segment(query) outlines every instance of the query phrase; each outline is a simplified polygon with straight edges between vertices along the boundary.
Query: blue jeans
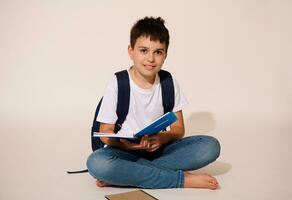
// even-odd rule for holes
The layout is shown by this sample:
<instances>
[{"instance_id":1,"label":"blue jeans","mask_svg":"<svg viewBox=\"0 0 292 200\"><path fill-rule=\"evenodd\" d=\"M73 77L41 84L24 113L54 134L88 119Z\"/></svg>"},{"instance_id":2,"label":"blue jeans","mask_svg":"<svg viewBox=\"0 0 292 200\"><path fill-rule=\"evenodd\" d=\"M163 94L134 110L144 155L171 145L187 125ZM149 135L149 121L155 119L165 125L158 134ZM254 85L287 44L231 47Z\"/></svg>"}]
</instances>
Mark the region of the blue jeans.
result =
<instances>
[{"instance_id":1,"label":"blue jeans","mask_svg":"<svg viewBox=\"0 0 292 200\"><path fill-rule=\"evenodd\" d=\"M214 161L219 157L220 151L220 144L214 137L198 135L183 138L167 145L154 152L138 151L123 151L117 148L109 147L102 148L95 151L90 155L87 161L87 166L90 174L95 178L110 184L122 186L132 186L136 187L157 189L160 188L180 188L184 186L184 175L183 171L195 170L205 166Z\"/></svg>"}]
</instances>

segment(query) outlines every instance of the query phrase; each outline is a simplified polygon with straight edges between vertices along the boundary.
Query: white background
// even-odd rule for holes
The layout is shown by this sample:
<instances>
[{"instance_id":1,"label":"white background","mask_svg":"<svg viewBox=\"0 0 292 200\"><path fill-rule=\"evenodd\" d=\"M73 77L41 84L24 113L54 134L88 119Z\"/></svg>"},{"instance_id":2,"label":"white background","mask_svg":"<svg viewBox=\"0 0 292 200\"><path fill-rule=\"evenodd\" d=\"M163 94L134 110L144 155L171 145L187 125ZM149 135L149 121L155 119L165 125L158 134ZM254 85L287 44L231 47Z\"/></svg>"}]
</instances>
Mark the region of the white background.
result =
<instances>
[{"instance_id":1,"label":"white background","mask_svg":"<svg viewBox=\"0 0 292 200\"><path fill-rule=\"evenodd\" d=\"M292 92L292 63L291 59L292 45L292 2L287 0L240 0L234 1L228 0L134 1L90 0L86 1L68 0L39 1L1 0L0 5L0 148L0 199L82 199L96 199L97 195L103 196L118 189L109 190L95 189L93 179L87 175L70 176L65 174L66 169L76 169L85 167L86 158L91 151L89 137L91 124L96 106L103 93L106 84L116 71L129 67L131 62L127 54L130 28L135 21L145 16L160 16L165 19L170 35L170 44L168 57L163 69L169 70L176 78L190 103L184 111L187 131L189 135L199 133L213 135L220 140L222 147L221 158L206 172L216 174L221 184L221 189L214 192L203 190L169 190L169 198L165 192L153 191L155 196L161 199L178 198L183 194L185 199L197 196L201 198L244 199L291 199L291 170Z\"/></svg>"}]
</instances>

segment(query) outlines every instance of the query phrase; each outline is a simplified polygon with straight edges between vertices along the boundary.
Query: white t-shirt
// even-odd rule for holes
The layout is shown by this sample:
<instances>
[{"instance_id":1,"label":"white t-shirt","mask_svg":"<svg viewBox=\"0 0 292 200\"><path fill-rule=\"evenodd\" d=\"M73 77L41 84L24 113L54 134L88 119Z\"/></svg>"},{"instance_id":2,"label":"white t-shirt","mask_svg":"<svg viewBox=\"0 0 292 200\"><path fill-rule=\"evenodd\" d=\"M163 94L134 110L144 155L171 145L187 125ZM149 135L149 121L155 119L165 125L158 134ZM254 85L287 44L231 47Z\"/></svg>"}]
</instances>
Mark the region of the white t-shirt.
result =
<instances>
[{"instance_id":1,"label":"white t-shirt","mask_svg":"<svg viewBox=\"0 0 292 200\"><path fill-rule=\"evenodd\" d=\"M119 130L119 134L130 135L145 127L147 125L164 114L162 101L162 97L160 81L159 75L157 73L153 86L149 89L144 89L135 84L130 75L128 70L130 81L130 98L129 111L120 131ZM116 113L117 103L117 95L118 89L116 76L114 76L107 85L101 106L96 120L100 122L111 124L115 124L118 117ZM173 77L175 96L175 102L173 112L176 112L182 110L182 107L188 103L185 97L181 91L179 85Z\"/></svg>"}]
</instances>

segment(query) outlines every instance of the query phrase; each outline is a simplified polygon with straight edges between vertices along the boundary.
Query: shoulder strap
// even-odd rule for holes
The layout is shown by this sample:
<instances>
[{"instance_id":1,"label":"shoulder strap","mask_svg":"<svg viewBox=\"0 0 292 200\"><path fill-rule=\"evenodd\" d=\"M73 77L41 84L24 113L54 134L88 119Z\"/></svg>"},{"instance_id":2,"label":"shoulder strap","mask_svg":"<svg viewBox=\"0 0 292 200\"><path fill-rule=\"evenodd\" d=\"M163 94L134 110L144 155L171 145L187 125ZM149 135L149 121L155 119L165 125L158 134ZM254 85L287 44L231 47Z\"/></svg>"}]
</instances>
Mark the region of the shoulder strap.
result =
<instances>
[{"instance_id":1,"label":"shoulder strap","mask_svg":"<svg viewBox=\"0 0 292 200\"><path fill-rule=\"evenodd\" d=\"M94 114L93 124L91 130L91 146L93 151L95 151L95 150L100 148L104 146L103 142L98 138L94 137L93 138L93 133L96 132L98 132L100 127L100 123L97 121L96 120L97 116L99 112L100 108L103 98L102 97L98 104L96 108L95 115Z\"/></svg>"},{"instance_id":2,"label":"shoulder strap","mask_svg":"<svg viewBox=\"0 0 292 200\"><path fill-rule=\"evenodd\" d=\"M117 106L116 111L118 118L115 125L115 129L114 132L117 133L120 129L128 113L129 108L130 96L130 89L128 72L126 70L122 70L124 71L116 72L115 74L117 78L118 92L117 96L118 96L117 102ZM93 121L93 125L91 131L91 140L92 150L94 151L104 146L104 143L99 139L101 138L93 137L93 132L98 132L100 127L100 122L96 121L103 98L102 98L98 104L96 109L95 114Z\"/></svg>"},{"instance_id":3,"label":"shoulder strap","mask_svg":"<svg viewBox=\"0 0 292 200\"><path fill-rule=\"evenodd\" d=\"M123 70L115 73L116 77L117 77L118 91L117 107L116 111L118 118L116 123L115 132L118 132L120 129L127 116L129 110L130 98L130 85L129 76L127 70Z\"/></svg>"},{"instance_id":4,"label":"shoulder strap","mask_svg":"<svg viewBox=\"0 0 292 200\"><path fill-rule=\"evenodd\" d=\"M174 107L175 100L174 89L174 85L173 80L171 75L168 71L162 70L160 70L159 73L161 86L162 92L162 97L164 112L165 113L172 111Z\"/></svg>"}]
</instances>

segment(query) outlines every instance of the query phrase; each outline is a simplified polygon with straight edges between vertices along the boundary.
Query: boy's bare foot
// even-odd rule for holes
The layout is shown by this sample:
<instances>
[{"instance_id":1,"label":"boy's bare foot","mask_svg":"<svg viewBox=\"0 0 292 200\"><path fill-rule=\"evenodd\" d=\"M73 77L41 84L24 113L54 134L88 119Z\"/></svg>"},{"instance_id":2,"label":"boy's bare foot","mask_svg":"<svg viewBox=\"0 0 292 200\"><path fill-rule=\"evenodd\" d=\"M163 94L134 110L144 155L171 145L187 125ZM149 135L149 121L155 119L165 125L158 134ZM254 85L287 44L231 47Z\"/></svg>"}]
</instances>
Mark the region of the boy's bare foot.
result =
<instances>
[{"instance_id":1,"label":"boy's bare foot","mask_svg":"<svg viewBox=\"0 0 292 200\"><path fill-rule=\"evenodd\" d=\"M97 187L104 187L111 186L111 185L103 181L97 179L96 182Z\"/></svg>"},{"instance_id":2,"label":"boy's bare foot","mask_svg":"<svg viewBox=\"0 0 292 200\"><path fill-rule=\"evenodd\" d=\"M199 174L199 175L188 173L190 172L184 172L184 187L187 188L205 188L214 190L217 189L218 185L218 183L216 179L210 175L206 174Z\"/></svg>"}]
</instances>

